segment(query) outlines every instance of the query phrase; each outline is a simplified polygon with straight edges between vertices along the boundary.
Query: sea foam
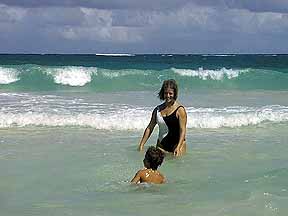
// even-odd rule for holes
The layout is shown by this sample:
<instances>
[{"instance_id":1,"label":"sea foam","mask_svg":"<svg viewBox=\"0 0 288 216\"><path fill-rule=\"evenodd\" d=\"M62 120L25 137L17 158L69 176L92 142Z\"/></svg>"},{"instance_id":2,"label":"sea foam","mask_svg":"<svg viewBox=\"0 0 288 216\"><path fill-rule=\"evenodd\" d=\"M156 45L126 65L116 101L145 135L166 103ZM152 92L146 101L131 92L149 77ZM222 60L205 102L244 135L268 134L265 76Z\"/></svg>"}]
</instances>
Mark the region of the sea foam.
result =
<instances>
[{"instance_id":1,"label":"sea foam","mask_svg":"<svg viewBox=\"0 0 288 216\"><path fill-rule=\"evenodd\" d=\"M69 110L65 110L65 112L42 112L38 109L38 111L18 112L10 112L4 109L0 112L0 128L34 126L67 126L90 127L103 130L143 130L149 122L152 108L127 108L123 107L118 110L112 110L97 112L92 110L93 112L87 110L83 111L79 110L77 112ZM264 122L272 122L270 123L284 122L288 121L288 107L277 105L258 107L236 107L214 108L199 108L187 107L187 128L191 129L196 128L219 128L226 127L230 128L247 126L260 124Z\"/></svg>"},{"instance_id":2,"label":"sea foam","mask_svg":"<svg viewBox=\"0 0 288 216\"><path fill-rule=\"evenodd\" d=\"M148 120L144 117L139 115L129 116L129 112L124 112L119 113L99 114L85 114L81 113L68 115L62 114L36 113L38 112L14 113L6 113L0 112L0 128L18 127L33 126L48 126L52 127L59 126L70 126L87 127L91 127L96 129L107 130L135 130L142 129L148 124ZM146 113L144 116L148 116L150 114Z\"/></svg>"},{"instance_id":3,"label":"sea foam","mask_svg":"<svg viewBox=\"0 0 288 216\"><path fill-rule=\"evenodd\" d=\"M97 75L97 68L93 67L83 67L70 66L66 67L56 68L53 69L49 68L49 70L46 70L46 73L52 75L55 82L55 83L64 85L75 86L83 86L88 83L91 82L93 74Z\"/></svg>"},{"instance_id":4,"label":"sea foam","mask_svg":"<svg viewBox=\"0 0 288 216\"><path fill-rule=\"evenodd\" d=\"M235 54L204 54L200 56L209 57L211 56L212 57L233 57L237 55Z\"/></svg>"},{"instance_id":5,"label":"sea foam","mask_svg":"<svg viewBox=\"0 0 288 216\"><path fill-rule=\"evenodd\" d=\"M220 109L221 108L187 108L187 128L214 128L229 127L231 128L244 126L255 125L265 122L272 122L276 123L279 122L288 121L288 107L277 105L271 105L258 108L252 107L228 107Z\"/></svg>"},{"instance_id":6,"label":"sea foam","mask_svg":"<svg viewBox=\"0 0 288 216\"><path fill-rule=\"evenodd\" d=\"M10 68L0 67L0 84L7 84L15 82L19 80L18 75L18 71L16 69Z\"/></svg>"},{"instance_id":7,"label":"sea foam","mask_svg":"<svg viewBox=\"0 0 288 216\"><path fill-rule=\"evenodd\" d=\"M136 76L143 75L145 76L150 75L153 73L149 70L144 70L130 69L114 70L102 69L98 69L98 75L100 75L100 74L104 77L112 79L114 78L128 76Z\"/></svg>"},{"instance_id":8,"label":"sea foam","mask_svg":"<svg viewBox=\"0 0 288 216\"><path fill-rule=\"evenodd\" d=\"M226 76L226 78L230 79L238 77L241 73L244 73L248 71L248 69L241 70L229 69L223 68L219 70L209 70L203 69L202 67L197 70L187 69L182 69L172 68L172 71L181 76L196 77L198 77L203 80L211 79L214 80L223 80Z\"/></svg>"},{"instance_id":9,"label":"sea foam","mask_svg":"<svg viewBox=\"0 0 288 216\"><path fill-rule=\"evenodd\" d=\"M118 57L125 56L131 56L129 57L134 56L135 56L135 54L131 54L121 53L98 53L94 55L99 56L114 56Z\"/></svg>"}]
</instances>

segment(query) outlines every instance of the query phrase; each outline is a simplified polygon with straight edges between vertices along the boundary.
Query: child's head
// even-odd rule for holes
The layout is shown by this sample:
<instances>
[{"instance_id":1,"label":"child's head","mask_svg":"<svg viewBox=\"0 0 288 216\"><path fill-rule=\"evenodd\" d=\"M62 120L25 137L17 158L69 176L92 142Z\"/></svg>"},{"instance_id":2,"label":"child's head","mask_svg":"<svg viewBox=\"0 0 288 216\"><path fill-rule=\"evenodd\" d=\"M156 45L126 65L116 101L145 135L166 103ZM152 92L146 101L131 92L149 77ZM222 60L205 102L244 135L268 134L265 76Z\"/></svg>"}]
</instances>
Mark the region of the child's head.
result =
<instances>
[{"instance_id":1,"label":"child's head","mask_svg":"<svg viewBox=\"0 0 288 216\"><path fill-rule=\"evenodd\" d=\"M159 149L153 146L151 146L147 149L144 160L143 161L145 167L149 169L150 168L154 170L157 170L158 166L160 166L162 163L164 159L164 153Z\"/></svg>"}]
</instances>

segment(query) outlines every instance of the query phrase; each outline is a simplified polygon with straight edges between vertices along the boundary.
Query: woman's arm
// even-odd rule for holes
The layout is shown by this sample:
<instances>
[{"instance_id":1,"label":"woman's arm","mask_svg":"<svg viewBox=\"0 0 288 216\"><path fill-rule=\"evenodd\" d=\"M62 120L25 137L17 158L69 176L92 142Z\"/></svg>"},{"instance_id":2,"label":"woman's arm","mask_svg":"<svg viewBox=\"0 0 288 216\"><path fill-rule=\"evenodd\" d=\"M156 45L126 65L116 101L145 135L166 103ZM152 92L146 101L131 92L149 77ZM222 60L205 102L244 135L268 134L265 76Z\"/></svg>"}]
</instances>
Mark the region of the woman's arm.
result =
<instances>
[{"instance_id":1,"label":"woman's arm","mask_svg":"<svg viewBox=\"0 0 288 216\"><path fill-rule=\"evenodd\" d=\"M182 146L184 141L185 141L186 132L187 116L186 112L184 107L180 107L177 111L179 121L180 129L180 134L179 141L176 148L175 147L174 154L175 156L179 156L181 153L180 149L181 149Z\"/></svg>"},{"instance_id":2,"label":"woman's arm","mask_svg":"<svg viewBox=\"0 0 288 216\"><path fill-rule=\"evenodd\" d=\"M152 113L152 115L149 123L145 130L141 140L138 147L138 150L141 151L143 150L145 144L153 131L154 128L156 124L156 116L157 108L155 108Z\"/></svg>"}]
</instances>

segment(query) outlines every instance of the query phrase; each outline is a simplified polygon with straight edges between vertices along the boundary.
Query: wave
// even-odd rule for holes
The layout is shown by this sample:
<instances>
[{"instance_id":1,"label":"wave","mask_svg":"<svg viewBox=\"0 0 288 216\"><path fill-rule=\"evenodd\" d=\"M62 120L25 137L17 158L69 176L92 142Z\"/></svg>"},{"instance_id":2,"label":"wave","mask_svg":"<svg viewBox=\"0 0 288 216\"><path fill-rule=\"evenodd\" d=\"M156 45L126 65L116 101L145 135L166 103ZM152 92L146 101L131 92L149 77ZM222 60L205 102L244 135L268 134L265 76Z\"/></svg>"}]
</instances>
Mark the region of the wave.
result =
<instances>
[{"instance_id":1,"label":"wave","mask_svg":"<svg viewBox=\"0 0 288 216\"><path fill-rule=\"evenodd\" d=\"M271 122L275 123L284 122L288 121L288 107L284 106L276 105L271 105L258 108L252 107L228 107L220 109L218 108L197 108L199 109L191 108L187 108L187 122L188 128L216 128L227 127L231 128L244 126L257 125L264 122Z\"/></svg>"},{"instance_id":2,"label":"wave","mask_svg":"<svg viewBox=\"0 0 288 216\"><path fill-rule=\"evenodd\" d=\"M19 80L18 75L18 71L16 69L10 68L0 67L0 84L9 84L15 82Z\"/></svg>"},{"instance_id":3,"label":"wave","mask_svg":"<svg viewBox=\"0 0 288 216\"><path fill-rule=\"evenodd\" d=\"M152 71L148 70L143 70L131 69L113 70L113 71L106 69L101 69L99 73L99 75L102 75L104 77L113 79L114 78L128 76L135 76L139 75L142 76L146 76L151 75Z\"/></svg>"},{"instance_id":4,"label":"wave","mask_svg":"<svg viewBox=\"0 0 288 216\"><path fill-rule=\"evenodd\" d=\"M116 54L110 53L112 54L106 53L107 54L104 53L100 54L102 53L98 53L94 55L99 56L120 56L118 57L125 56L135 56L135 54L128 54L122 53L124 54L118 53L114 53Z\"/></svg>"},{"instance_id":5,"label":"wave","mask_svg":"<svg viewBox=\"0 0 288 216\"><path fill-rule=\"evenodd\" d=\"M162 57L173 57L175 55L171 54L161 54Z\"/></svg>"},{"instance_id":6,"label":"wave","mask_svg":"<svg viewBox=\"0 0 288 216\"><path fill-rule=\"evenodd\" d=\"M180 69L172 68L172 72L173 71L181 76L196 77L198 77L203 80L211 79L214 80L223 80L224 78L231 79L238 77L241 73L245 73L249 72L249 69L241 70L236 70L223 68L218 70L205 70L202 68L197 69L199 70L184 69Z\"/></svg>"},{"instance_id":7,"label":"wave","mask_svg":"<svg viewBox=\"0 0 288 216\"><path fill-rule=\"evenodd\" d=\"M0 88L5 89L11 86L15 89L43 90L57 89L66 87L83 88L102 91L110 91L115 89L122 90L157 90L161 84L163 80L172 78L177 80L181 88L188 89L196 89L198 88L215 89L288 89L287 83L288 81L288 73L270 70L247 68L238 69L234 68L205 69L202 67L195 69L170 67L166 69L135 68L108 68L81 66L54 66L32 65L5 65L0 68Z\"/></svg>"},{"instance_id":8,"label":"wave","mask_svg":"<svg viewBox=\"0 0 288 216\"><path fill-rule=\"evenodd\" d=\"M73 86L83 86L88 83L92 81L92 74L97 75L97 68L92 68L94 67L89 68L85 67L79 67L72 66L68 67L64 67L58 68L53 69L49 68L46 69L46 73L52 76L56 84L59 84Z\"/></svg>"},{"instance_id":9,"label":"wave","mask_svg":"<svg viewBox=\"0 0 288 216\"><path fill-rule=\"evenodd\" d=\"M217 57L234 57L237 55L235 54L204 54L200 56L207 57L213 56L212 57L214 56Z\"/></svg>"},{"instance_id":10,"label":"wave","mask_svg":"<svg viewBox=\"0 0 288 216\"><path fill-rule=\"evenodd\" d=\"M46 109L42 111L37 108L33 110L23 112L22 109L12 111L7 109L6 110L2 109L0 112L0 128L35 126L47 126L51 127L60 126L68 126L90 127L103 130L143 130L148 124L152 108L128 108L125 106L117 110L108 110L104 107L101 111L97 110L81 110L80 105L78 109L72 108L53 110ZM221 128L225 127L230 128L258 125L266 122L271 123L288 122L288 107L277 105L271 105L258 108L254 107L243 107L207 108L199 108L187 107L187 129L200 128Z\"/></svg>"},{"instance_id":11,"label":"wave","mask_svg":"<svg viewBox=\"0 0 288 216\"><path fill-rule=\"evenodd\" d=\"M4 113L0 112L0 128L16 127L35 126L47 126L51 127L60 126L68 126L91 127L96 129L109 130L132 130L143 129L148 122L142 116L133 115L132 119L130 114L129 116L129 111L125 110L127 111L120 113L104 114L85 114L81 113L68 115L62 114L34 113L36 112L18 113ZM150 114L145 113L146 116Z\"/></svg>"}]
</instances>

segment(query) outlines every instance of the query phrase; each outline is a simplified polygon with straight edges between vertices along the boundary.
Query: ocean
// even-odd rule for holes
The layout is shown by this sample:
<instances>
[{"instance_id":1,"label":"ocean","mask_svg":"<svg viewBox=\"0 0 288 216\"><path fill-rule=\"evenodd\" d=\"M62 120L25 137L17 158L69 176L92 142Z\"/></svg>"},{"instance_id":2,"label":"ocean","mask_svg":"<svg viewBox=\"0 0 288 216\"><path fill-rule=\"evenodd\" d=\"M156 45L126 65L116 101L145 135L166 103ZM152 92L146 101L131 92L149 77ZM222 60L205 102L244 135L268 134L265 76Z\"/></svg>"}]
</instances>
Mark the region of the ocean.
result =
<instances>
[{"instance_id":1,"label":"ocean","mask_svg":"<svg viewBox=\"0 0 288 216\"><path fill-rule=\"evenodd\" d=\"M160 54L156 55L112 54L83 55L21 54L0 54L0 209L3 216L44 215L102 215L173 215L219 216L228 215L238 216L249 215L253 216L288 215L288 185L288 55L273 54L243 55L232 54L226 55L190 55ZM187 113L187 154L180 158L166 157L159 170L167 177L167 183L163 185L131 185L129 182L138 169L142 168L143 153L137 151L138 144L149 121L154 107L162 102L156 97L164 79L175 79L179 86L179 101L185 106ZM144 148L156 144L158 130L157 126Z\"/></svg>"}]
</instances>

